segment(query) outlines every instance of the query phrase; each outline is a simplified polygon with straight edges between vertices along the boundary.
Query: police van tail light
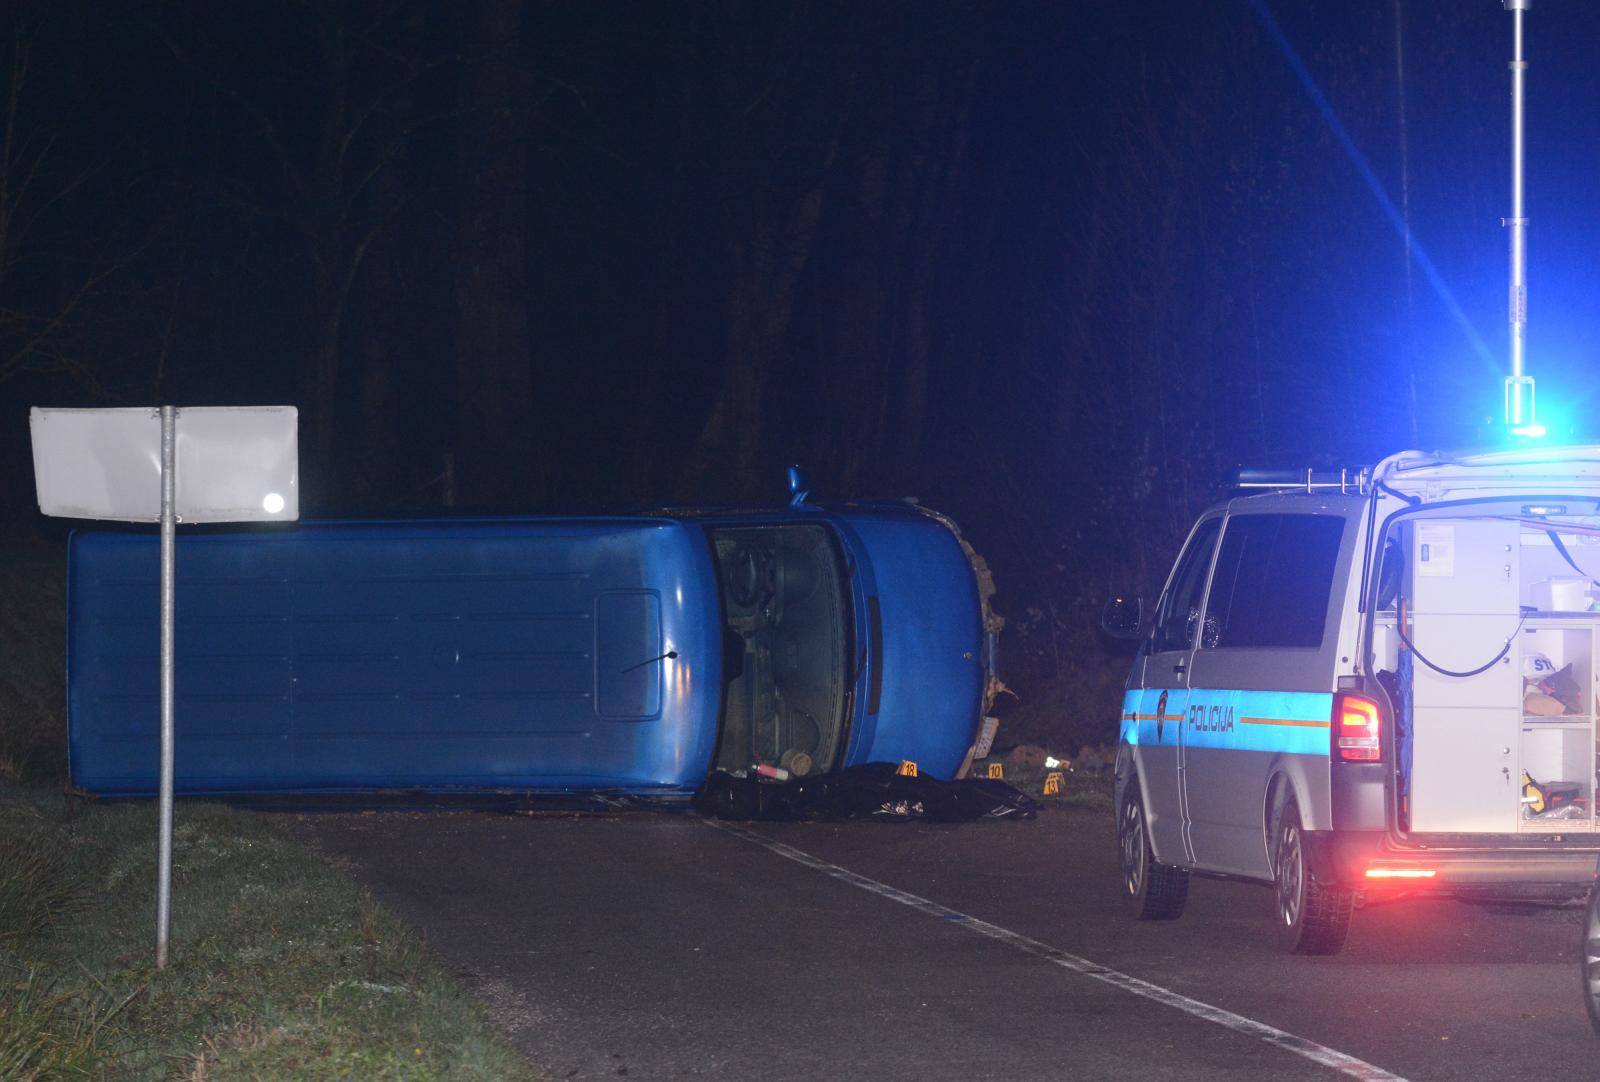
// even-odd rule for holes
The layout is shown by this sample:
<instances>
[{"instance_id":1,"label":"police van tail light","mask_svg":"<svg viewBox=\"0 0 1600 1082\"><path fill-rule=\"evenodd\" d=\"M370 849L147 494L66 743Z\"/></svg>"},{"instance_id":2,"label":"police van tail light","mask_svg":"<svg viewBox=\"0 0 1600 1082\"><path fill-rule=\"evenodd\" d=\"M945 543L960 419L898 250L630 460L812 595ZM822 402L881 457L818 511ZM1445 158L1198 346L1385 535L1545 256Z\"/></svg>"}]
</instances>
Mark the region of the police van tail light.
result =
<instances>
[{"instance_id":1,"label":"police van tail light","mask_svg":"<svg viewBox=\"0 0 1600 1082\"><path fill-rule=\"evenodd\" d=\"M1367 879L1409 880L1432 879L1436 876L1436 869L1417 866L1376 865L1366 869L1364 874Z\"/></svg>"},{"instance_id":2,"label":"police van tail light","mask_svg":"<svg viewBox=\"0 0 1600 1082\"><path fill-rule=\"evenodd\" d=\"M1343 762L1370 762L1380 760L1382 752L1381 746L1380 707L1372 700L1358 695L1342 693L1335 697L1332 720L1335 757Z\"/></svg>"}]
</instances>

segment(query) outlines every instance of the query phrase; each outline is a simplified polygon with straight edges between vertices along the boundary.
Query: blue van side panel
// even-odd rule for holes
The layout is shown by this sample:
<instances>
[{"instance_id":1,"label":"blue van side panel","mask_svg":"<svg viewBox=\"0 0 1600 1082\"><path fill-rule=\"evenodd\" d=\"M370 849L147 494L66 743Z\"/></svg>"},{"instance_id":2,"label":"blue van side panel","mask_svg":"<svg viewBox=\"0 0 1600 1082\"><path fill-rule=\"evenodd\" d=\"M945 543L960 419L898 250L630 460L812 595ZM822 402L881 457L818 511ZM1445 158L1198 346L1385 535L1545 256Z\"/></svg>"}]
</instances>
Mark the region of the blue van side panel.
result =
<instances>
[{"instance_id":1,"label":"blue van side panel","mask_svg":"<svg viewBox=\"0 0 1600 1082\"><path fill-rule=\"evenodd\" d=\"M915 512L861 512L839 514L840 529L862 572L858 588L877 600L881 629L881 657L872 649L864 685L881 687L876 714L871 713L872 693L858 694L857 719L844 765L878 761L916 760L920 771L947 778L958 770L974 740L980 717L984 677L982 616L975 575L954 534L934 517ZM880 639L871 627L863 629L867 642ZM871 605L857 605L864 619L870 619ZM879 673L870 672L871 665L882 665Z\"/></svg>"},{"instance_id":2,"label":"blue van side panel","mask_svg":"<svg viewBox=\"0 0 1600 1082\"><path fill-rule=\"evenodd\" d=\"M291 530L180 535L177 558L176 783L180 792L311 791L388 788L456 788L691 790L702 782L714 750L720 691L720 624L710 557L698 534L673 521L632 519L310 525ZM71 543L68 651L71 771L77 787L105 794L149 794L157 785L158 544L153 535L78 532Z\"/></svg>"}]
</instances>

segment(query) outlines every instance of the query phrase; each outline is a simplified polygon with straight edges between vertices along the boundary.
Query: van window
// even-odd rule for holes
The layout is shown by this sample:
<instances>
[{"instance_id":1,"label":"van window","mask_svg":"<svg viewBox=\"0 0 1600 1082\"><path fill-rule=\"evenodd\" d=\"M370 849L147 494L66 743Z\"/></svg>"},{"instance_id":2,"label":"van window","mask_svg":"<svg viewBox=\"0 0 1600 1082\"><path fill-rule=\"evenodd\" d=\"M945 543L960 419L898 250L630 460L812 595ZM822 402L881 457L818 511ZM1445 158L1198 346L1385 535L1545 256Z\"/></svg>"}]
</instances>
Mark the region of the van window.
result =
<instances>
[{"instance_id":1,"label":"van window","mask_svg":"<svg viewBox=\"0 0 1600 1082\"><path fill-rule=\"evenodd\" d=\"M1208 648L1316 648L1322 645L1330 591L1345 524L1343 517L1326 515L1266 514L1231 516L1224 534L1207 606Z\"/></svg>"},{"instance_id":2,"label":"van window","mask_svg":"<svg viewBox=\"0 0 1600 1082\"><path fill-rule=\"evenodd\" d=\"M1219 527L1220 519L1209 519L1201 524L1182 556L1170 588L1161 603L1152 648L1153 652L1188 650L1192 645L1207 573L1209 569Z\"/></svg>"}]
</instances>

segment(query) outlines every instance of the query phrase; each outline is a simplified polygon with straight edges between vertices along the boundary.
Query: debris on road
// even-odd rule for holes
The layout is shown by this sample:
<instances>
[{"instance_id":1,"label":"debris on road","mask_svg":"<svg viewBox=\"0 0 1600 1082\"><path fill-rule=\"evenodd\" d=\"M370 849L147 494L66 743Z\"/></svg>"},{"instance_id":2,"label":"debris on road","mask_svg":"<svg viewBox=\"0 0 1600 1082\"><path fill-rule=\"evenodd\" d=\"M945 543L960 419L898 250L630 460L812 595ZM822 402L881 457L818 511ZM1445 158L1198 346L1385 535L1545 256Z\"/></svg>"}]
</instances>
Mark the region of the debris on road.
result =
<instances>
[{"instance_id":1,"label":"debris on road","mask_svg":"<svg viewBox=\"0 0 1600 1082\"><path fill-rule=\"evenodd\" d=\"M958 822L989 818L1036 818L1039 802L1004 782L983 777L948 781L929 776L901 774L896 763L872 763L779 784L717 771L695 796L695 807L705 815L737 820L823 820L868 819L899 822L907 821Z\"/></svg>"}]
</instances>

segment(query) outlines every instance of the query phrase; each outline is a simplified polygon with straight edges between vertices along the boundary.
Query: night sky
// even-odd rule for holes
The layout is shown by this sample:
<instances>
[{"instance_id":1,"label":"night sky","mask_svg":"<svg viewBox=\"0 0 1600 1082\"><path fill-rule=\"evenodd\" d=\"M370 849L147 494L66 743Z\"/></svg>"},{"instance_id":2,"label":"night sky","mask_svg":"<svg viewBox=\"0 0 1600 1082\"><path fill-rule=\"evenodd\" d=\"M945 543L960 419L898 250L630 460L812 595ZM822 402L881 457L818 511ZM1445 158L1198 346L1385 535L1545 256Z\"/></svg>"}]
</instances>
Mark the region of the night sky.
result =
<instances>
[{"instance_id":1,"label":"night sky","mask_svg":"<svg viewBox=\"0 0 1600 1082\"><path fill-rule=\"evenodd\" d=\"M444 513L448 460L456 510L591 511L782 499L784 465L805 464L816 500L911 495L954 516L994 566L1008 616L1007 672L1046 727L1087 740L1105 728L1122 661L1094 624L1110 591L1156 587L1182 533L1236 465L1366 464L1403 447L1461 447L1496 442L1506 347L1510 17L1496 0L1228 0L1218 3L415 3L107 4L13 0L0 13L5 112L0 189L0 530L58 539L33 508L27 406L294 403L301 416L304 516ZM1561 440L1593 440L1600 215L1600 6L1549 0L1528 14L1530 371L1538 380L1540 417Z\"/></svg>"}]
</instances>

